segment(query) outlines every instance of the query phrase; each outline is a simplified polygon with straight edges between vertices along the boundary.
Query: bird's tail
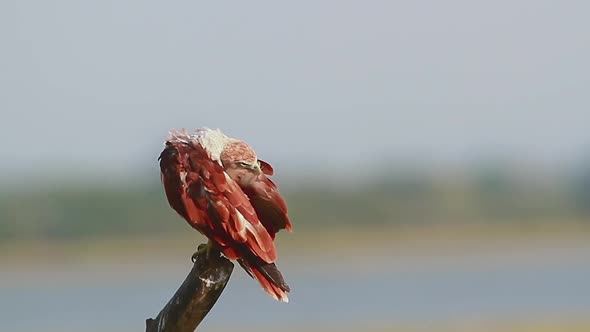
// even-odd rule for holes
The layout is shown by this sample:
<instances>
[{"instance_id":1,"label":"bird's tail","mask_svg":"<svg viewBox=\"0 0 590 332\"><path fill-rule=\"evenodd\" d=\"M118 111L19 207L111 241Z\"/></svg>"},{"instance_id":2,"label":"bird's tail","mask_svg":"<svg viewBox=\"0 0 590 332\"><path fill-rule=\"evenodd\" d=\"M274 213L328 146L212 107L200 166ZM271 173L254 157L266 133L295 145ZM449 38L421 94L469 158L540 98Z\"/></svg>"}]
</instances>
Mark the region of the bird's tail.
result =
<instances>
[{"instance_id":1,"label":"bird's tail","mask_svg":"<svg viewBox=\"0 0 590 332\"><path fill-rule=\"evenodd\" d=\"M274 263L267 263L256 257L252 257L251 259L242 258L238 260L240 264L252 278L256 279L267 293L276 300L283 302L288 302L287 292L291 290L284 280L282 275Z\"/></svg>"}]
</instances>

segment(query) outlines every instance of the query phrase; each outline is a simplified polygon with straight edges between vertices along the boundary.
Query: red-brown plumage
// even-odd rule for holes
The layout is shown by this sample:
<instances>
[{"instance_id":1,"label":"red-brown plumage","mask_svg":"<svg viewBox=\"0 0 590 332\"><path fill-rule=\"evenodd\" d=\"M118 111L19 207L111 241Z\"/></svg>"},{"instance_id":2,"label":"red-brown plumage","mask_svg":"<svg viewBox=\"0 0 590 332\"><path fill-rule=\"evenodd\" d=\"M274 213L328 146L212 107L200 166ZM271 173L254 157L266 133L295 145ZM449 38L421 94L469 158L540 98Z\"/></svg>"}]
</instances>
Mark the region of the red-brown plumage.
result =
<instances>
[{"instance_id":1,"label":"red-brown plumage","mask_svg":"<svg viewBox=\"0 0 590 332\"><path fill-rule=\"evenodd\" d=\"M274 173L274 171L271 165L264 161L260 160L259 161L259 162L261 166L262 172L266 175L272 176Z\"/></svg>"},{"instance_id":2,"label":"red-brown plumage","mask_svg":"<svg viewBox=\"0 0 590 332\"><path fill-rule=\"evenodd\" d=\"M264 226L273 238L279 230L284 229L291 231L292 227L287 212L287 205L283 198L279 193L276 185L267 177L263 174L258 176L257 180L252 182L251 185L243 188L246 195L250 198L250 202L254 208L259 218Z\"/></svg>"},{"instance_id":3,"label":"red-brown plumage","mask_svg":"<svg viewBox=\"0 0 590 332\"><path fill-rule=\"evenodd\" d=\"M182 139L172 138L166 142L166 146L160 157L160 164L162 179L168 201L172 208L178 213L193 227L205 235L230 259L237 259L247 272L256 279L271 296L283 301L288 301L286 293L289 289L274 263L277 255L274 241L275 233L284 228L291 230L291 225L287 213L287 207L276 186L265 174L272 174L273 170L269 164L261 162L262 173L245 183L233 181L220 160L214 160L210 151L194 136L187 135Z\"/></svg>"}]
</instances>

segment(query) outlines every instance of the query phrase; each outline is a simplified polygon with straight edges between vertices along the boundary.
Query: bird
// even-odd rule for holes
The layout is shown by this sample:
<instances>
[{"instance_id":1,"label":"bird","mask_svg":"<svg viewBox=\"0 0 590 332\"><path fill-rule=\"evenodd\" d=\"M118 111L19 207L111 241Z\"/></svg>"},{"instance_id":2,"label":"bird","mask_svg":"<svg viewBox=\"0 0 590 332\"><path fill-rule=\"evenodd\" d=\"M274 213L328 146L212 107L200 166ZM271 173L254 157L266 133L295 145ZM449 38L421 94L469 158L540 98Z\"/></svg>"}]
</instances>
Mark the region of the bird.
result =
<instances>
[{"instance_id":1,"label":"bird","mask_svg":"<svg viewBox=\"0 0 590 332\"><path fill-rule=\"evenodd\" d=\"M161 178L168 203L188 224L208 238L205 250L216 250L229 259L236 260L248 274L258 282L266 293L278 301L289 302L287 294L290 289L276 265L277 253L274 241L277 232L283 229L292 232L292 227L285 200L278 190L277 185L268 177L275 173L270 164L258 158L254 150L244 141L227 136L219 129L212 129L204 127L190 133L185 129L180 131L172 130L165 141L165 146L159 157Z\"/></svg>"}]
</instances>

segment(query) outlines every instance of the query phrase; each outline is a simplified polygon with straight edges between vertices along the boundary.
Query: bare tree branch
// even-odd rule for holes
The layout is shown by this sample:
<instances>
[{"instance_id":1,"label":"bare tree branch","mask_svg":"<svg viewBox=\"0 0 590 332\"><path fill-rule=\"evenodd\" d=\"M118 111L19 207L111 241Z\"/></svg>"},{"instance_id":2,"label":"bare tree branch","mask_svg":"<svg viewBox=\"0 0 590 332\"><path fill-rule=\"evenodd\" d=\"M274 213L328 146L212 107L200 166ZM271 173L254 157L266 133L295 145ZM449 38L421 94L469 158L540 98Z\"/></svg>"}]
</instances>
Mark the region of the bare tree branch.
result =
<instances>
[{"instance_id":1,"label":"bare tree branch","mask_svg":"<svg viewBox=\"0 0 590 332\"><path fill-rule=\"evenodd\" d=\"M146 332L193 332L211 309L223 291L231 275L234 265L227 259L214 250L207 255L205 251L197 254L193 267L180 287L155 319L146 319Z\"/></svg>"}]
</instances>

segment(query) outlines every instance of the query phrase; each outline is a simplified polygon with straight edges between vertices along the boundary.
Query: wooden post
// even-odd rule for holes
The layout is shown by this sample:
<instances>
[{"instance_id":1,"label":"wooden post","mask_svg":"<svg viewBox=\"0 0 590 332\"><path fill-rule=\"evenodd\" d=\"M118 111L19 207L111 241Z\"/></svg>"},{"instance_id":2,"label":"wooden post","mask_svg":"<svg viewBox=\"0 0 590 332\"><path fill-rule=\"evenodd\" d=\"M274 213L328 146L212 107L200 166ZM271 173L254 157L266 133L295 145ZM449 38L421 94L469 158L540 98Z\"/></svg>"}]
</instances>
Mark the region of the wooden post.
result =
<instances>
[{"instance_id":1,"label":"wooden post","mask_svg":"<svg viewBox=\"0 0 590 332\"><path fill-rule=\"evenodd\" d=\"M150 318L146 320L146 332L193 332L211 309L223 291L231 275L234 265L229 260L222 256L215 250L210 250L209 255L204 251L197 254L195 260L193 267L180 287L154 320Z\"/></svg>"}]
</instances>

